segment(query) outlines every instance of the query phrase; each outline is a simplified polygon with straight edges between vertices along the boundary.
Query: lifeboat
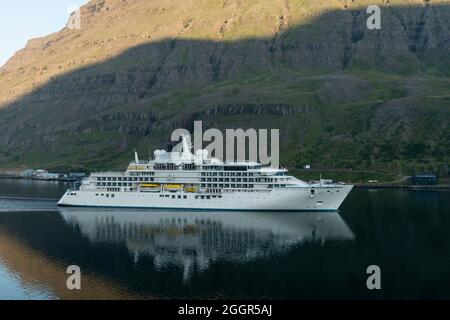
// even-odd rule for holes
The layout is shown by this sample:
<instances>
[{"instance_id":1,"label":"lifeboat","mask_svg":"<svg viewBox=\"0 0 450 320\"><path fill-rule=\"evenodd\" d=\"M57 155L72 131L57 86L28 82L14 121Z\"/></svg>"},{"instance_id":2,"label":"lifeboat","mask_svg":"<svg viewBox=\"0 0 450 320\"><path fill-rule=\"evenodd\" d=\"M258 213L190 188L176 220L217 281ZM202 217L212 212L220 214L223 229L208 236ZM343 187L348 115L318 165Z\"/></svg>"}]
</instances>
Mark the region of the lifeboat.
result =
<instances>
[{"instance_id":1,"label":"lifeboat","mask_svg":"<svg viewBox=\"0 0 450 320\"><path fill-rule=\"evenodd\" d=\"M140 190L144 192L159 192L160 190L160 185L158 184L144 184L140 185Z\"/></svg>"},{"instance_id":2,"label":"lifeboat","mask_svg":"<svg viewBox=\"0 0 450 320\"><path fill-rule=\"evenodd\" d=\"M179 191L183 189L183 185L179 184L167 184L169 185L165 185L164 188L166 191L173 192Z\"/></svg>"},{"instance_id":3,"label":"lifeboat","mask_svg":"<svg viewBox=\"0 0 450 320\"><path fill-rule=\"evenodd\" d=\"M189 187L185 189L187 191L185 192L191 193L195 193L196 191L197 190L193 187Z\"/></svg>"}]
</instances>

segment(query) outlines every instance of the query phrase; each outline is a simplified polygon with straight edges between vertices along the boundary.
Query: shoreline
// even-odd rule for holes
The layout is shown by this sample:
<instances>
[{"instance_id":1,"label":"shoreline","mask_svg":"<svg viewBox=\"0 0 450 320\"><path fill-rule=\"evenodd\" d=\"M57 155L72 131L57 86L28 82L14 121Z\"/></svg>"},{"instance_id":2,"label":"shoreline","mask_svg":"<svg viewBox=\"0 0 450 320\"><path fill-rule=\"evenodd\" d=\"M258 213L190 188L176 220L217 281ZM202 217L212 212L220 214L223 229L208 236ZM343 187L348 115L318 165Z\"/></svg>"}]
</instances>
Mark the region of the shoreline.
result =
<instances>
[{"instance_id":1,"label":"shoreline","mask_svg":"<svg viewBox=\"0 0 450 320\"><path fill-rule=\"evenodd\" d=\"M376 189L398 189L418 191L445 190L450 190L450 185L410 185L388 184L375 184L353 183L349 182L349 184L353 184L355 189L361 190ZM51 179L44 180L46 179L35 179L23 177L15 176L4 175L0 175L0 179L23 180L41 181L56 182L64 182L62 183L75 182L71 180L56 179L50 180Z\"/></svg>"},{"instance_id":2,"label":"shoreline","mask_svg":"<svg viewBox=\"0 0 450 320\"><path fill-rule=\"evenodd\" d=\"M354 189L392 189L417 190L423 191L430 190L450 190L450 185L403 185L381 184L354 184Z\"/></svg>"},{"instance_id":3,"label":"shoreline","mask_svg":"<svg viewBox=\"0 0 450 320\"><path fill-rule=\"evenodd\" d=\"M75 182L78 180L70 179L66 179L62 178L58 179L37 179L33 178L16 176L12 175L0 175L0 179L20 180L42 181L57 182Z\"/></svg>"}]
</instances>

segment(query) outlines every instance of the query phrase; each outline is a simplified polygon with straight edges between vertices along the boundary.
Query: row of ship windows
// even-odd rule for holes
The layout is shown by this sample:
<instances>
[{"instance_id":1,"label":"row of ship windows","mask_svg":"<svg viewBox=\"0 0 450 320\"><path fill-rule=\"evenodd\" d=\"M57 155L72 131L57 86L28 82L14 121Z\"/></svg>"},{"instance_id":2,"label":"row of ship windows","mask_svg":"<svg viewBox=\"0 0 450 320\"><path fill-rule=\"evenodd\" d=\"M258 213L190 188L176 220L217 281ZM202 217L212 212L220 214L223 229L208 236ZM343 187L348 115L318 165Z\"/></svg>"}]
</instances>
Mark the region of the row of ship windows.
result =
<instances>
[{"instance_id":1,"label":"row of ship windows","mask_svg":"<svg viewBox=\"0 0 450 320\"><path fill-rule=\"evenodd\" d=\"M139 182L137 181L143 182L154 181L154 178L141 178L133 177L135 178L125 177L97 177L97 181L125 181L125 182L129 181L133 182Z\"/></svg>"},{"instance_id":2,"label":"row of ship windows","mask_svg":"<svg viewBox=\"0 0 450 320\"><path fill-rule=\"evenodd\" d=\"M201 184L201 187L206 188L204 187L209 187L230 188L252 188L256 187L252 184ZM275 184L273 185L268 185L267 188L286 188L287 186L288 185L279 184Z\"/></svg>"},{"instance_id":3,"label":"row of ship windows","mask_svg":"<svg viewBox=\"0 0 450 320\"><path fill-rule=\"evenodd\" d=\"M96 186L120 186L118 187L122 186L124 187L129 186L129 187L133 186L133 183L118 183L112 182L114 183L96 183Z\"/></svg>"},{"instance_id":4,"label":"row of ship windows","mask_svg":"<svg viewBox=\"0 0 450 320\"><path fill-rule=\"evenodd\" d=\"M254 188L255 186L254 184L240 183L236 184L236 183L231 184L229 183L203 183L202 182L201 187L206 188L206 187L211 188L211 187L226 188ZM132 187L133 185L132 183L112 182L107 182L109 183L104 182L100 183L96 183L97 188L98 187ZM272 188L284 188L287 186L284 184L273 184L275 185L270 185L267 187ZM112 188L107 188L110 189L114 189ZM113 191L117 191L115 190L110 190ZM116 190L119 191L119 189Z\"/></svg>"},{"instance_id":5,"label":"row of ship windows","mask_svg":"<svg viewBox=\"0 0 450 320\"><path fill-rule=\"evenodd\" d=\"M197 166L193 164L186 164L178 166L173 163L168 163L166 164L156 164L152 167L148 167L147 170L168 171L184 170L185 171L215 171L221 172L220 174L225 171L227 174L233 174L231 175L237 174L234 172L241 172L249 170L247 167L241 167L237 166L229 167L205 167ZM131 171L129 175L152 175L155 173L152 171ZM254 167L254 169L258 169L260 167Z\"/></svg>"},{"instance_id":6,"label":"row of ship windows","mask_svg":"<svg viewBox=\"0 0 450 320\"><path fill-rule=\"evenodd\" d=\"M195 199L203 199L201 200L207 199L207 200L219 198L220 200L223 196L221 195L197 195L196 194ZM158 197L163 198L181 199L186 199L188 198L187 195L182 195L184 196L178 195L179 196L173 195L161 195Z\"/></svg>"},{"instance_id":7,"label":"row of ship windows","mask_svg":"<svg viewBox=\"0 0 450 320\"><path fill-rule=\"evenodd\" d=\"M196 195L194 199L205 199L218 198L222 198L221 194L216 196L215 195L201 196ZM175 200L177 196L178 198L179 199L187 199L187 195L182 195L184 196L178 195L179 196L173 195L161 195L158 197L163 198L167 198L171 197ZM98 194L98 193L94 195L97 196L104 196L108 197L115 198L115 194L108 195L110 194ZM109 187L108 192L118 192L121 191L117 188L110 188ZM315 196L315 190L311 188L310 192L311 196ZM67 195L71 196L75 196L78 194L74 193L70 193ZM220 189L216 191L220 192ZM279 187L284 187L280 185ZM329 190L326 192L330 192ZM213 190L210 191L214 192ZM277 187L276 184L275 187ZM339 190L336 191L339 192Z\"/></svg>"},{"instance_id":8,"label":"row of ship windows","mask_svg":"<svg viewBox=\"0 0 450 320\"><path fill-rule=\"evenodd\" d=\"M273 182L282 181L284 180L265 178L267 179L256 178L258 179L236 178L201 178L201 182ZM130 186L132 182L153 182L156 180L153 178L141 178L127 179L117 178L119 179L113 178L108 178L107 180L99 178L97 178L97 183L103 183L102 185L107 185L104 183L110 182L123 182L125 187L128 183ZM121 185L120 183L118 184ZM112 184L107 184L110 185Z\"/></svg>"},{"instance_id":9,"label":"row of ship windows","mask_svg":"<svg viewBox=\"0 0 450 320\"><path fill-rule=\"evenodd\" d=\"M210 187L229 188L254 188L254 185L252 184L215 184L201 184L201 187L205 188L206 187Z\"/></svg>"},{"instance_id":10,"label":"row of ship windows","mask_svg":"<svg viewBox=\"0 0 450 320\"><path fill-rule=\"evenodd\" d=\"M96 177L97 182L98 181L147 181L153 181L154 179L155 178L143 177L100 177ZM223 174L222 172L219 176L222 177L252 177L254 176L251 174L239 174L229 173ZM202 173L203 178L204 177L215 177L219 175L216 174L218 173ZM133 173L129 175L133 176Z\"/></svg>"},{"instance_id":11,"label":"row of ship windows","mask_svg":"<svg viewBox=\"0 0 450 320\"><path fill-rule=\"evenodd\" d=\"M271 182L286 181L286 179L280 179L264 178L257 178L255 179L249 178L206 178L201 178L201 182Z\"/></svg>"},{"instance_id":12,"label":"row of ship windows","mask_svg":"<svg viewBox=\"0 0 450 320\"><path fill-rule=\"evenodd\" d=\"M228 172L202 172L201 176L218 176L222 177L223 176L229 176L246 177L248 176L251 177L255 175L252 173L246 173Z\"/></svg>"},{"instance_id":13,"label":"row of ship windows","mask_svg":"<svg viewBox=\"0 0 450 320\"><path fill-rule=\"evenodd\" d=\"M154 169L157 170L200 170L207 171L205 170L216 171L246 171L250 168L247 166L197 166L194 164L184 164L179 166L173 163L158 163L154 165ZM257 169L261 167L262 166L252 166L252 168Z\"/></svg>"},{"instance_id":14,"label":"row of ship windows","mask_svg":"<svg viewBox=\"0 0 450 320\"><path fill-rule=\"evenodd\" d=\"M143 182L154 181L154 178L146 177L96 177L97 182L98 181L127 181L136 182L140 181ZM206 179L210 181L212 180L216 181L218 180L223 181L223 180L227 181L231 179L229 178L222 178L224 176L241 177L246 177L247 175L248 174L226 175L222 175L221 173L220 178L202 178L202 181ZM250 180L271 182L275 180L277 179L269 178L263 178L251 179L253 178L248 179L244 178L243 180L246 181L247 180L252 181ZM213 175L212 174L210 175L202 174L203 177L217 176L217 174ZM234 180L241 180L243 179L237 178L239 179L231 178L232 182ZM248 177L253 177L253 176L249 174Z\"/></svg>"},{"instance_id":15,"label":"row of ship windows","mask_svg":"<svg viewBox=\"0 0 450 320\"><path fill-rule=\"evenodd\" d=\"M156 174L153 172L148 171L146 172L129 172L130 176L153 176Z\"/></svg>"},{"instance_id":16,"label":"row of ship windows","mask_svg":"<svg viewBox=\"0 0 450 320\"><path fill-rule=\"evenodd\" d=\"M220 200L222 197L222 195L197 195L196 194L195 199L207 199L207 200L219 198ZM187 195L161 195L158 197L163 198L182 199L186 199L188 198ZM100 197L98 196L109 198L115 198L115 194L108 194L100 193L96 193L95 196ZM72 195L77 195L75 194L69 194Z\"/></svg>"}]
</instances>

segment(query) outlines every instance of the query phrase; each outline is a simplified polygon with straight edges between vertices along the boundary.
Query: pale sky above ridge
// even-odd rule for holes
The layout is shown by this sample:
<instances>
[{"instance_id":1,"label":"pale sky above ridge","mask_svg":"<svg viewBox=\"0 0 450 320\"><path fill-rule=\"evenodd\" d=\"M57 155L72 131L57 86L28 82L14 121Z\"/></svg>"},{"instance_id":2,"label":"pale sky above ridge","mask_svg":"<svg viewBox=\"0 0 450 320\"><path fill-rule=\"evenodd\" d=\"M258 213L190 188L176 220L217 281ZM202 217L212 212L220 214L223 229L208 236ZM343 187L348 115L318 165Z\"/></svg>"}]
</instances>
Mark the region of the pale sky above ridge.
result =
<instances>
[{"instance_id":1,"label":"pale sky above ridge","mask_svg":"<svg viewBox=\"0 0 450 320\"><path fill-rule=\"evenodd\" d=\"M4 1L0 6L0 67L18 50L22 49L26 44L29 39L34 38L41 37L60 30L65 26L68 20L70 8L75 8L88 2L88 0L16 0L12 1Z\"/></svg>"}]
</instances>

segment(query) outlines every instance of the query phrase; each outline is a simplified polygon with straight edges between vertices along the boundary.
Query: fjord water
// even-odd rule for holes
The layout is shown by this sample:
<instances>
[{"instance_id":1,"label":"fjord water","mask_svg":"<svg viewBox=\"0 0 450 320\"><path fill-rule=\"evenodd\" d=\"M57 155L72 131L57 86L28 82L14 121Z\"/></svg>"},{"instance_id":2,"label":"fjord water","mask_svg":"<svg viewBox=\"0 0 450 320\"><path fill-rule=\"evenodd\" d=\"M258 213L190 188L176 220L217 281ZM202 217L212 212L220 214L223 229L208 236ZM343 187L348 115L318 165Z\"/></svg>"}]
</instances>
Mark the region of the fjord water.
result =
<instances>
[{"instance_id":1,"label":"fjord water","mask_svg":"<svg viewBox=\"0 0 450 320\"><path fill-rule=\"evenodd\" d=\"M59 183L18 180L0 180L0 299L121 299L140 298L155 299L190 298L196 299L233 298L308 299L413 299L450 298L450 193L444 191L354 190L338 213L220 212L154 210L62 209L56 208L56 199L63 194L67 185ZM79 265L82 273L82 290L68 291L66 268L70 265ZM378 265L381 269L381 290L369 291L366 285L368 265Z\"/></svg>"}]
</instances>

